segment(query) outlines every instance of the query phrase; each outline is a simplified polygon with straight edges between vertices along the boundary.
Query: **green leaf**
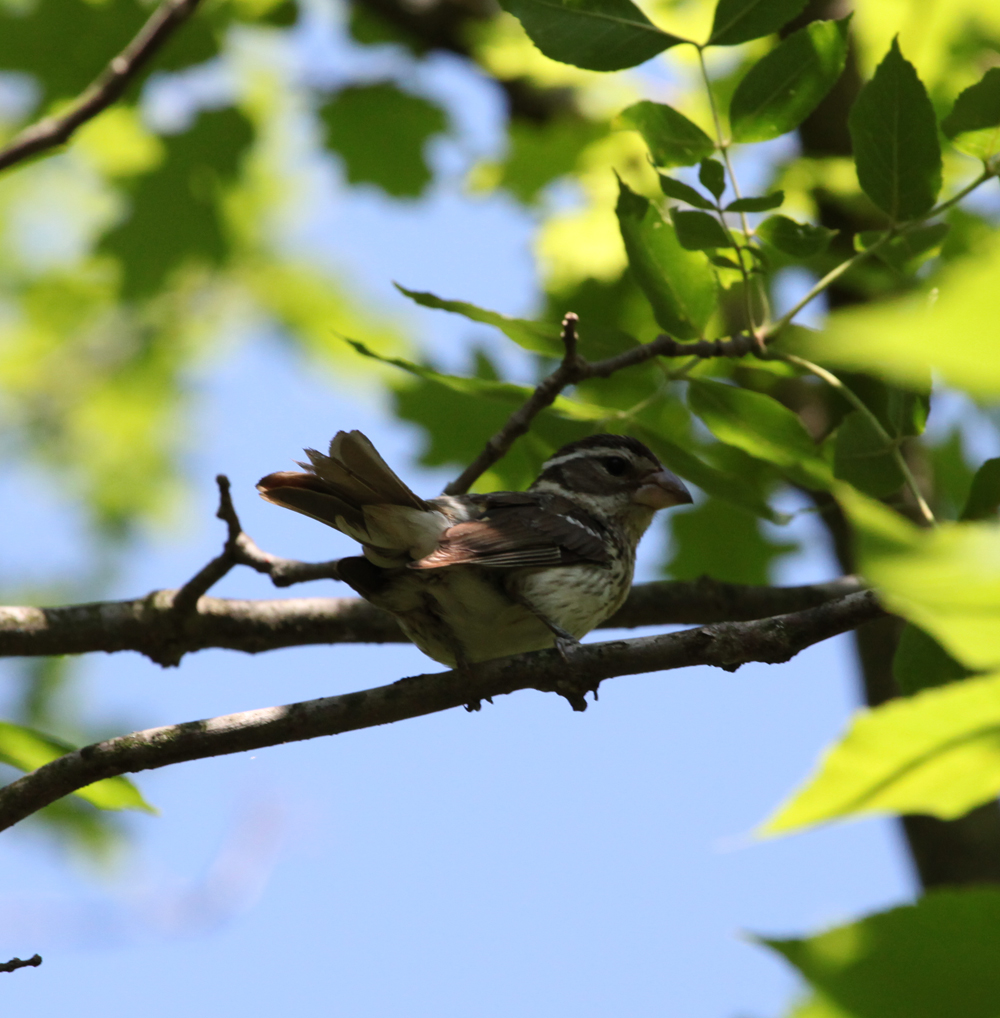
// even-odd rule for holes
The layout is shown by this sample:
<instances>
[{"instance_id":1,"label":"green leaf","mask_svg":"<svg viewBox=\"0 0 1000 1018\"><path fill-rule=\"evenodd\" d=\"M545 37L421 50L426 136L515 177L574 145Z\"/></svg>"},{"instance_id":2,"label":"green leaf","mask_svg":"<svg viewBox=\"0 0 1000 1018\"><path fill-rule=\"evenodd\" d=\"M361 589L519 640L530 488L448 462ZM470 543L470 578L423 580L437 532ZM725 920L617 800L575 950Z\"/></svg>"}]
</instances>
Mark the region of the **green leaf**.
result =
<instances>
[{"instance_id":1,"label":"green leaf","mask_svg":"<svg viewBox=\"0 0 1000 1018\"><path fill-rule=\"evenodd\" d=\"M836 21L816 21L793 33L751 68L736 88L730 103L730 119L733 141L754 142L772 139L795 129L817 106L843 72L847 54L849 17Z\"/></svg>"},{"instance_id":2,"label":"green leaf","mask_svg":"<svg viewBox=\"0 0 1000 1018\"><path fill-rule=\"evenodd\" d=\"M804 356L823 363L869 371L905 384L924 384L930 370L938 370L947 383L978 396L993 397L1000 393L1000 357L996 356L1000 315L1000 241L995 239L979 248L974 256L955 260L935 279L935 289L931 294L919 293L873 305L837 311L830 316L823 333L814 334L800 347Z\"/></svg>"},{"instance_id":3,"label":"green leaf","mask_svg":"<svg viewBox=\"0 0 1000 1018\"><path fill-rule=\"evenodd\" d=\"M694 188L680 181L659 172L659 180L661 189L666 196L683 201L700 209L711 210L715 208L712 202L704 197Z\"/></svg>"},{"instance_id":4,"label":"green leaf","mask_svg":"<svg viewBox=\"0 0 1000 1018\"><path fill-rule=\"evenodd\" d=\"M704 158L699 165L699 179L702 184L717 200L721 198L726 186L724 166L719 161L709 158Z\"/></svg>"},{"instance_id":5,"label":"green leaf","mask_svg":"<svg viewBox=\"0 0 1000 1018\"><path fill-rule=\"evenodd\" d=\"M730 248L734 246L716 217L705 212L697 211L682 211L672 207L670 213L676 232L677 238L682 247L693 251L720 248Z\"/></svg>"},{"instance_id":6,"label":"green leaf","mask_svg":"<svg viewBox=\"0 0 1000 1018\"><path fill-rule=\"evenodd\" d=\"M913 272L929 257L938 252L951 227L946 223L936 223L910 230L883 243L875 251L875 256L891 268L902 273ZM856 250L862 251L871 249L886 237L886 231L862 231L854 236L854 245Z\"/></svg>"},{"instance_id":7,"label":"green leaf","mask_svg":"<svg viewBox=\"0 0 1000 1018\"><path fill-rule=\"evenodd\" d=\"M762 212L778 207L783 203L785 195L783 191L779 190L768 195L742 198L729 203L725 208L725 212Z\"/></svg>"},{"instance_id":8,"label":"green leaf","mask_svg":"<svg viewBox=\"0 0 1000 1018\"><path fill-rule=\"evenodd\" d=\"M941 123L942 132L962 151L985 160L1000 152L1000 67L991 67L981 80L960 93L951 112Z\"/></svg>"},{"instance_id":9,"label":"green leaf","mask_svg":"<svg viewBox=\"0 0 1000 1018\"><path fill-rule=\"evenodd\" d=\"M763 939L759 941L784 956L833 1007L797 1013L799 1018L994 1018L1000 998L1000 967L996 963L996 945L1000 940L1000 891L990 887L932 890L914 904L895 908L806 939Z\"/></svg>"},{"instance_id":10,"label":"green leaf","mask_svg":"<svg viewBox=\"0 0 1000 1018\"><path fill-rule=\"evenodd\" d=\"M834 493L854 526L861 573L876 587L885 606L928 632L956 659L972 669L983 671L1000 667L1000 572L995 565L1000 559L1000 527L994 522L942 523L931 531L922 530L885 506L862 495L854 489L841 484Z\"/></svg>"},{"instance_id":11,"label":"green leaf","mask_svg":"<svg viewBox=\"0 0 1000 1018\"><path fill-rule=\"evenodd\" d=\"M768 218L758 226L756 232L760 238L780 251L797 259L807 259L823 252L838 231L808 224L799 223L785 216L777 215Z\"/></svg>"},{"instance_id":12,"label":"green leaf","mask_svg":"<svg viewBox=\"0 0 1000 1018\"><path fill-rule=\"evenodd\" d=\"M76 749L70 744L28 727L0 721L0 761L26 772L32 771ZM107 810L133 809L153 813L157 811L145 801L134 784L122 775L93 783L73 793L100 809Z\"/></svg>"},{"instance_id":13,"label":"green leaf","mask_svg":"<svg viewBox=\"0 0 1000 1018\"><path fill-rule=\"evenodd\" d=\"M673 555L666 567L667 574L677 579L697 579L705 575L726 582L763 585L771 582L772 568L777 559L798 549L798 544L773 541L761 531L758 519L742 510L717 499L711 498L696 507L670 515ZM739 547L739 555L733 555L733 549Z\"/></svg>"},{"instance_id":14,"label":"green leaf","mask_svg":"<svg viewBox=\"0 0 1000 1018\"><path fill-rule=\"evenodd\" d=\"M828 488L832 480L828 464L820 457L817 447L796 415L768 395L705 379L692 379L689 383L688 401L692 411L701 419L718 440L742 450L751 456L778 466L790 476L811 488Z\"/></svg>"},{"instance_id":15,"label":"green leaf","mask_svg":"<svg viewBox=\"0 0 1000 1018\"><path fill-rule=\"evenodd\" d=\"M928 95L913 66L901 54L895 38L889 52L859 95L850 112L849 125L859 183L870 199L894 222L902 222L921 216L932 208L941 186L942 163L935 115Z\"/></svg>"},{"instance_id":16,"label":"green leaf","mask_svg":"<svg viewBox=\"0 0 1000 1018\"><path fill-rule=\"evenodd\" d=\"M892 447L878 432L869 418L858 409L847 414L837 430L834 445L834 477L847 481L866 494L876 497L885 497L899 490L904 483L905 478L892 452Z\"/></svg>"},{"instance_id":17,"label":"green leaf","mask_svg":"<svg viewBox=\"0 0 1000 1018\"><path fill-rule=\"evenodd\" d=\"M530 38L542 53L554 60L595 71L615 71L639 65L674 45L688 41L660 30L629 0L503 0L502 7L519 19Z\"/></svg>"},{"instance_id":18,"label":"green leaf","mask_svg":"<svg viewBox=\"0 0 1000 1018\"><path fill-rule=\"evenodd\" d=\"M466 302L442 299L431 293L410 290L396 283L396 288L403 294L421 306L456 313L476 322L496 327L506 336L525 349L551 356L561 356L563 352L560 340L560 329L553 324L509 317L494 311L483 309Z\"/></svg>"},{"instance_id":19,"label":"green leaf","mask_svg":"<svg viewBox=\"0 0 1000 1018\"><path fill-rule=\"evenodd\" d=\"M716 282L704 254L685 250L679 242L674 229L646 198L630 190L626 184L620 181L620 194L616 209L630 268L652 307L658 323L664 330L679 338L693 338L700 335L715 309L716 299Z\"/></svg>"},{"instance_id":20,"label":"green leaf","mask_svg":"<svg viewBox=\"0 0 1000 1018\"><path fill-rule=\"evenodd\" d=\"M909 696L923 689L936 687L967 678L977 673L958 662L930 635L911 623L907 623L901 634L893 661L893 675L902 693Z\"/></svg>"},{"instance_id":21,"label":"green leaf","mask_svg":"<svg viewBox=\"0 0 1000 1018\"><path fill-rule=\"evenodd\" d=\"M703 130L682 114L668 105L649 101L641 101L623 110L616 119L615 126L638 130L642 135L649 149L654 165L664 167L685 166L697 163L715 151L715 143Z\"/></svg>"},{"instance_id":22,"label":"green leaf","mask_svg":"<svg viewBox=\"0 0 1000 1018\"><path fill-rule=\"evenodd\" d=\"M784 833L840 818L865 814L920 813L953 820L1000 792L1000 674L978 678L971 678L894 700L855 715L845 736L822 758L818 770L762 828L766 834Z\"/></svg>"},{"instance_id":23,"label":"green leaf","mask_svg":"<svg viewBox=\"0 0 1000 1018\"><path fill-rule=\"evenodd\" d=\"M707 45L734 45L775 33L800 13L805 6L806 0L719 0L715 10L712 30Z\"/></svg>"},{"instance_id":24,"label":"green leaf","mask_svg":"<svg viewBox=\"0 0 1000 1018\"><path fill-rule=\"evenodd\" d=\"M319 115L325 127L325 145L344 160L348 180L351 184L372 183L393 197L418 197L432 180L432 173L425 156L427 143L434 136L448 131L448 116L439 106L423 98L404 92L389 81L344 88L319 109Z\"/></svg>"},{"instance_id":25,"label":"green leaf","mask_svg":"<svg viewBox=\"0 0 1000 1018\"><path fill-rule=\"evenodd\" d=\"M714 255L710 257L710 262L717 267L740 271L740 265L732 259L724 256Z\"/></svg>"},{"instance_id":26,"label":"green leaf","mask_svg":"<svg viewBox=\"0 0 1000 1018\"><path fill-rule=\"evenodd\" d=\"M968 499L960 518L964 521L985 520L995 517L1000 509L1000 458L992 458L983 463L974 476Z\"/></svg>"}]
</instances>

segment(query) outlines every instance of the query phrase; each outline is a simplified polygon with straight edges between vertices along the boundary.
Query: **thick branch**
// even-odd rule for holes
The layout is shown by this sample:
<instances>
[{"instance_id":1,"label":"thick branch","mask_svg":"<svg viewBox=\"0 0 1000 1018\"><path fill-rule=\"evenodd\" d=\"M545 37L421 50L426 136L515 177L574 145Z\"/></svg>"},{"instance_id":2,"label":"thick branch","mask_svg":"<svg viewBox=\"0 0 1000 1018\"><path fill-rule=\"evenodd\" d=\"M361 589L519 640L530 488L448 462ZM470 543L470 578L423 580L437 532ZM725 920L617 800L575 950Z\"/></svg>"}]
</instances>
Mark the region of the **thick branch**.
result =
<instances>
[{"instance_id":1,"label":"thick branch","mask_svg":"<svg viewBox=\"0 0 1000 1018\"><path fill-rule=\"evenodd\" d=\"M65 143L78 128L115 102L175 31L194 11L200 0L164 0L125 49L113 59L89 87L62 113L44 119L22 131L12 142L0 151L0 171L41 152Z\"/></svg>"},{"instance_id":2,"label":"thick branch","mask_svg":"<svg viewBox=\"0 0 1000 1018\"><path fill-rule=\"evenodd\" d=\"M0 972L12 972L25 967L36 967L42 964L42 957L36 953L31 958L23 960L16 957L5 963L0 964Z\"/></svg>"},{"instance_id":3,"label":"thick branch","mask_svg":"<svg viewBox=\"0 0 1000 1018\"><path fill-rule=\"evenodd\" d=\"M310 644L406 642L393 617L359 598L303 598L255 601L201 597L194 610L178 618L175 609L176 590L160 590L138 599L44 608L28 607L0 607L0 657L136 651L163 665L176 665L185 654L213 647L254 653ZM635 585L622 609L603 625L608 628L750 620L816 606L862 588L855 577L844 577L827 583L783 588L749 586L723 583L705 578L692 582L664 581Z\"/></svg>"},{"instance_id":4,"label":"thick branch","mask_svg":"<svg viewBox=\"0 0 1000 1018\"><path fill-rule=\"evenodd\" d=\"M367 728L433 713L530 688L563 694L577 710L585 709L584 692L597 690L600 682L611 677L709 664L731 671L750 661L782 663L805 648L884 615L872 591L861 591L805 611L749 622L721 624L664 635L580 646L566 663L557 651L544 651L487 661L464 672L450 671L402 679L390 685L342 695L137 732L86 747L62 757L0 789L0 830L5 829L54 801L97 780L172 764Z\"/></svg>"}]
</instances>

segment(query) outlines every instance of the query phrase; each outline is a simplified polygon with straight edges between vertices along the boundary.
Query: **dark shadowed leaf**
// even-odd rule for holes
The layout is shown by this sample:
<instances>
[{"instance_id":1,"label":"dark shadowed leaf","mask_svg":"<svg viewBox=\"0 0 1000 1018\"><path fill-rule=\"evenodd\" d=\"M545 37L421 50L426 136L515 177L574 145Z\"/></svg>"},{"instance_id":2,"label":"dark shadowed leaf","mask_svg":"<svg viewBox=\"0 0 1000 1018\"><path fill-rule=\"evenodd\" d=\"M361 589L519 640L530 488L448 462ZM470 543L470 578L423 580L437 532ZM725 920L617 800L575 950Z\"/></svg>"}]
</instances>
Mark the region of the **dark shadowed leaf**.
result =
<instances>
[{"instance_id":1,"label":"dark shadowed leaf","mask_svg":"<svg viewBox=\"0 0 1000 1018\"><path fill-rule=\"evenodd\" d=\"M816 21L792 34L750 69L735 90L730 105L730 118L733 140L739 142L762 141L777 137L794 129L813 111L842 73L847 55L848 17L838 21Z\"/></svg>"},{"instance_id":2,"label":"dark shadowed leaf","mask_svg":"<svg viewBox=\"0 0 1000 1018\"><path fill-rule=\"evenodd\" d=\"M935 115L926 91L913 66L901 54L898 41L894 39L889 52L878 67L872 79L865 85L850 112L849 125L859 183L870 199L894 222L902 222L920 216L931 209L941 186L942 163Z\"/></svg>"},{"instance_id":3,"label":"dark shadowed leaf","mask_svg":"<svg viewBox=\"0 0 1000 1018\"><path fill-rule=\"evenodd\" d=\"M1000 458L993 458L984 462L975 474L967 502L960 518L964 520L986 520L996 516L1000 507Z\"/></svg>"},{"instance_id":4,"label":"dark shadowed leaf","mask_svg":"<svg viewBox=\"0 0 1000 1018\"><path fill-rule=\"evenodd\" d=\"M721 198L726 186L724 166L718 160L706 158L699 164L699 179L702 184L717 200Z\"/></svg>"},{"instance_id":5,"label":"dark shadowed leaf","mask_svg":"<svg viewBox=\"0 0 1000 1018\"><path fill-rule=\"evenodd\" d=\"M904 273L913 272L928 258L936 254L950 230L949 223L936 223L910 230L883 243L875 251L875 256L884 263L899 272ZM854 236L854 245L857 251L867 250L886 238L886 231L862 231Z\"/></svg>"},{"instance_id":6,"label":"dark shadowed leaf","mask_svg":"<svg viewBox=\"0 0 1000 1018\"><path fill-rule=\"evenodd\" d=\"M725 208L725 212L757 212L766 211L780 206L784 200L784 192L779 190L768 195L742 198L729 203Z\"/></svg>"},{"instance_id":7,"label":"dark shadowed leaf","mask_svg":"<svg viewBox=\"0 0 1000 1018\"><path fill-rule=\"evenodd\" d=\"M996 1015L1000 992L1000 965L996 965L996 945L1000 940L1000 889L982 887L950 890L932 890L915 904L892 909L806 939L761 939L762 943L785 957L815 989L836 1006L838 1014L860 1018L991 1018Z\"/></svg>"},{"instance_id":8,"label":"dark shadowed leaf","mask_svg":"<svg viewBox=\"0 0 1000 1018\"><path fill-rule=\"evenodd\" d=\"M0 761L24 771L32 771L76 749L70 744L33 729L7 722L0 722ZM73 793L101 809L110 810L134 809L152 813L157 812L143 798L134 784L123 776L98 781Z\"/></svg>"},{"instance_id":9,"label":"dark shadowed leaf","mask_svg":"<svg viewBox=\"0 0 1000 1018\"><path fill-rule=\"evenodd\" d=\"M724 256L714 255L710 257L711 264L721 268L732 269L740 272L740 265L731 258L728 258Z\"/></svg>"},{"instance_id":10,"label":"dark shadowed leaf","mask_svg":"<svg viewBox=\"0 0 1000 1018\"><path fill-rule=\"evenodd\" d=\"M683 247L689 250L702 250L731 247L733 243L715 217L705 212L671 209L671 218L677 233L678 240Z\"/></svg>"},{"instance_id":11,"label":"dark shadowed leaf","mask_svg":"<svg viewBox=\"0 0 1000 1018\"><path fill-rule=\"evenodd\" d=\"M673 228L647 199L620 183L620 193L616 210L631 270L650 302L659 325L677 338L693 338L700 335L715 309L716 283L705 255L682 248Z\"/></svg>"},{"instance_id":12,"label":"dark shadowed leaf","mask_svg":"<svg viewBox=\"0 0 1000 1018\"><path fill-rule=\"evenodd\" d=\"M439 106L425 99L402 91L389 81L375 84L345 88L319 109L319 113L326 130L325 144L344 159L348 182L353 184L372 183L394 197L418 197L431 180L432 172L426 161L426 144L433 136L448 131L447 115Z\"/></svg>"},{"instance_id":13,"label":"dark shadowed leaf","mask_svg":"<svg viewBox=\"0 0 1000 1018\"><path fill-rule=\"evenodd\" d=\"M559 357L563 352L559 337L560 329L552 324L508 317L497 312L481 308L466 302L442 299L428 292L412 291L395 283L399 291L421 306L459 314L473 321L495 327L523 348L536 352Z\"/></svg>"},{"instance_id":14,"label":"dark shadowed leaf","mask_svg":"<svg viewBox=\"0 0 1000 1018\"><path fill-rule=\"evenodd\" d=\"M243 114L233 108L202 113L192 128L182 134L163 137L167 157L155 170L134 180L131 195L132 209L123 222L105 235L100 249L119 258L123 268L122 293L125 298L144 296L158 289L174 269L189 261L218 265L224 262L229 252L229 240L220 207L221 190L235 179L244 154L253 139L253 128Z\"/></svg>"},{"instance_id":15,"label":"dark shadowed leaf","mask_svg":"<svg viewBox=\"0 0 1000 1018\"><path fill-rule=\"evenodd\" d=\"M768 218L758 226L756 232L761 239L784 253L799 259L807 259L824 251L837 231L814 225L799 223L785 216L777 215Z\"/></svg>"},{"instance_id":16,"label":"dark shadowed leaf","mask_svg":"<svg viewBox=\"0 0 1000 1018\"><path fill-rule=\"evenodd\" d=\"M639 65L670 47L687 41L659 30L630 0L503 0L502 7L520 20L526 32L541 52L554 60L595 71L615 71Z\"/></svg>"},{"instance_id":17,"label":"dark shadowed leaf","mask_svg":"<svg viewBox=\"0 0 1000 1018\"><path fill-rule=\"evenodd\" d=\"M700 209L710 210L715 207L711 201L703 196L694 188L680 181L660 173L659 180L661 189L666 196L683 201Z\"/></svg>"},{"instance_id":18,"label":"dark shadowed leaf","mask_svg":"<svg viewBox=\"0 0 1000 1018\"><path fill-rule=\"evenodd\" d=\"M642 101L627 108L620 113L616 121L617 126L638 130L642 135L649 149L654 164L663 167L685 166L694 164L705 158L715 150L715 144L703 130L683 115L668 105L649 101Z\"/></svg>"},{"instance_id":19,"label":"dark shadowed leaf","mask_svg":"<svg viewBox=\"0 0 1000 1018\"><path fill-rule=\"evenodd\" d=\"M847 414L837 430L834 446L834 474L837 478L848 481L860 490L875 497L885 497L899 490L905 479L892 453L892 448L878 432L868 417L860 411L856 410Z\"/></svg>"},{"instance_id":20,"label":"dark shadowed leaf","mask_svg":"<svg viewBox=\"0 0 1000 1018\"><path fill-rule=\"evenodd\" d=\"M893 660L893 675L901 691L909 696L923 689L935 687L972 676L975 672L954 659L933 637L911 623L907 623L902 632Z\"/></svg>"},{"instance_id":21,"label":"dark shadowed leaf","mask_svg":"<svg viewBox=\"0 0 1000 1018\"><path fill-rule=\"evenodd\" d=\"M1000 151L1000 67L991 67L980 81L966 89L958 97L951 112L941 123L943 134L955 142L956 146L965 152L983 159L988 159Z\"/></svg>"},{"instance_id":22,"label":"dark shadowed leaf","mask_svg":"<svg viewBox=\"0 0 1000 1018\"><path fill-rule=\"evenodd\" d=\"M719 0L715 10L711 34L708 43L714 45L734 45L777 32L803 9L807 0Z\"/></svg>"}]
</instances>

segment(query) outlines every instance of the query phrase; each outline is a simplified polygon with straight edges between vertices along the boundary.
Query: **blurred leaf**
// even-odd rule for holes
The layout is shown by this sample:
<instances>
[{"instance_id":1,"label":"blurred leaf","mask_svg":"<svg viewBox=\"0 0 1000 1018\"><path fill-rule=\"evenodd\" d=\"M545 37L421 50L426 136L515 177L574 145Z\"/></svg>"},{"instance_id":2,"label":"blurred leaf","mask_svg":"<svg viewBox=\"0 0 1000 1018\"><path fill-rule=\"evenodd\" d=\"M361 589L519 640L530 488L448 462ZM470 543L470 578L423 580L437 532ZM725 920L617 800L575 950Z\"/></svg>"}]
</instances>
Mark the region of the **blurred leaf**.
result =
<instances>
[{"instance_id":1,"label":"blurred leaf","mask_svg":"<svg viewBox=\"0 0 1000 1018\"><path fill-rule=\"evenodd\" d=\"M677 239L683 248L690 250L702 250L720 248L732 248L734 245L717 219L706 212L671 209L671 218L675 228Z\"/></svg>"},{"instance_id":2,"label":"blurred leaf","mask_svg":"<svg viewBox=\"0 0 1000 1018\"><path fill-rule=\"evenodd\" d=\"M722 164L717 159L705 158L699 163L699 180L702 184L716 199L720 199L726 188L725 170Z\"/></svg>"},{"instance_id":3,"label":"blurred leaf","mask_svg":"<svg viewBox=\"0 0 1000 1018\"><path fill-rule=\"evenodd\" d=\"M673 227L666 223L658 210L649 201L620 182L620 193L616 210L631 270L652 305L656 319L662 328L678 338L693 338L700 335L715 309L716 297L716 282L703 254L685 250L679 242Z\"/></svg>"},{"instance_id":4,"label":"blurred leaf","mask_svg":"<svg viewBox=\"0 0 1000 1018\"><path fill-rule=\"evenodd\" d=\"M860 571L877 589L886 607L927 631L955 658L972 669L985 670L1000 666L1000 569L1000 526L993 522L942 523L931 532L918 528L893 511L846 486L838 486L835 495L855 528Z\"/></svg>"},{"instance_id":5,"label":"blurred leaf","mask_svg":"<svg viewBox=\"0 0 1000 1018\"><path fill-rule=\"evenodd\" d=\"M820 994L815 994L797 1002L783 1018L854 1018L853 1014L838 1007L832 1002Z\"/></svg>"},{"instance_id":6,"label":"blurred leaf","mask_svg":"<svg viewBox=\"0 0 1000 1018\"><path fill-rule=\"evenodd\" d=\"M959 518L968 501L973 478L975 472L966 459L962 429L957 424L952 426L941 441L927 448L932 473L936 515L940 518L947 519Z\"/></svg>"},{"instance_id":7,"label":"blurred leaf","mask_svg":"<svg viewBox=\"0 0 1000 1018\"><path fill-rule=\"evenodd\" d=\"M831 1009L799 1013L798 1018L940 1018L994 1018L1000 998L1000 967L995 964L995 946L1000 938L1000 892L991 887L931 890L916 903L879 913L806 939L760 939L761 943L784 956L835 1007Z\"/></svg>"},{"instance_id":8,"label":"blurred leaf","mask_svg":"<svg viewBox=\"0 0 1000 1018\"><path fill-rule=\"evenodd\" d=\"M976 673L952 658L942 646L928 634L911 623L907 623L901 634L893 660L893 675L902 693L907 695L969 677Z\"/></svg>"},{"instance_id":9,"label":"blurred leaf","mask_svg":"<svg viewBox=\"0 0 1000 1018\"><path fill-rule=\"evenodd\" d=\"M119 259L123 268L122 295L127 300L148 295L161 288L171 272L190 261L221 265L229 255L229 241L220 206L221 190L235 179L243 157L253 138L253 129L241 112L231 109L201 113L193 127L184 133L162 138L166 156L156 169L135 179L130 191L131 211L122 223L106 233L99 248Z\"/></svg>"},{"instance_id":10,"label":"blurred leaf","mask_svg":"<svg viewBox=\"0 0 1000 1018\"><path fill-rule=\"evenodd\" d=\"M1000 458L993 458L984 462L973 477L970 493L960 519L964 521L987 520L996 516L1000 507Z\"/></svg>"},{"instance_id":11,"label":"blurred leaf","mask_svg":"<svg viewBox=\"0 0 1000 1018\"><path fill-rule=\"evenodd\" d=\"M705 379L692 379L689 383L688 401L692 410L719 440L740 449L754 457L779 466L790 476L809 487L822 489L830 486L831 477L828 465L820 457L818 449L795 414L768 395Z\"/></svg>"},{"instance_id":12,"label":"blurred leaf","mask_svg":"<svg viewBox=\"0 0 1000 1018\"><path fill-rule=\"evenodd\" d=\"M789 36L750 69L735 90L730 105L730 118L733 141L752 142L772 139L795 129L811 113L840 77L846 63L849 16L838 21L815 21Z\"/></svg>"},{"instance_id":13,"label":"blurred leaf","mask_svg":"<svg viewBox=\"0 0 1000 1018\"><path fill-rule=\"evenodd\" d=\"M731 202L725 207L725 212L759 212L766 211L780 206L784 200L784 192L780 190L767 195L742 198Z\"/></svg>"},{"instance_id":14,"label":"blurred leaf","mask_svg":"<svg viewBox=\"0 0 1000 1018\"><path fill-rule=\"evenodd\" d=\"M900 273L912 272L939 248L951 227L946 223L937 223L911 230L900 236L894 237L875 250L876 257ZM854 241L856 250L867 250L886 237L885 231L864 231L855 235Z\"/></svg>"},{"instance_id":15,"label":"blurred leaf","mask_svg":"<svg viewBox=\"0 0 1000 1018\"><path fill-rule=\"evenodd\" d=\"M877 431L869 418L860 411L856 410L847 414L837 430L834 446L834 477L847 481L866 494L876 497L885 497L899 490L906 480L892 452L892 448Z\"/></svg>"},{"instance_id":16,"label":"blurred leaf","mask_svg":"<svg viewBox=\"0 0 1000 1018\"><path fill-rule=\"evenodd\" d=\"M962 151L982 159L989 159L1000 150L1000 67L991 67L980 81L966 89L958 96L951 112L941 123L942 132Z\"/></svg>"},{"instance_id":17,"label":"blurred leaf","mask_svg":"<svg viewBox=\"0 0 1000 1018\"><path fill-rule=\"evenodd\" d=\"M801 345L804 355L820 362L867 370L906 384L924 384L930 370L937 369L948 383L976 395L989 397L1000 394L1000 357L996 357L1000 317L1000 288L995 284L1000 270L1000 243L995 239L974 256L957 260L942 270L934 290L868 306L840 310L831 315L823 333L816 333Z\"/></svg>"},{"instance_id":18,"label":"blurred leaf","mask_svg":"<svg viewBox=\"0 0 1000 1018\"><path fill-rule=\"evenodd\" d=\"M595 71L615 71L639 65L667 49L686 40L661 31L629 0L503 0L502 7L520 20L528 35L542 53L554 60Z\"/></svg>"},{"instance_id":19,"label":"blurred leaf","mask_svg":"<svg viewBox=\"0 0 1000 1018\"><path fill-rule=\"evenodd\" d=\"M775 33L800 13L805 6L807 0L723 0L718 0L714 15L713 25L708 45L734 45Z\"/></svg>"},{"instance_id":20,"label":"blurred leaf","mask_svg":"<svg viewBox=\"0 0 1000 1018\"><path fill-rule=\"evenodd\" d=\"M719 500L711 498L694 508L670 514L673 554L665 570L673 578L684 580L707 576L726 582L764 585L771 582L771 568L777 559L798 549L798 544L772 542L761 530L758 518Z\"/></svg>"},{"instance_id":21,"label":"blurred leaf","mask_svg":"<svg viewBox=\"0 0 1000 1018\"><path fill-rule=\"evenodd\" d=\"M654 165L667 168L671 167L692 165L699 162L715 151L715 143L702 129L669 105L642 100L622 111L616 120L616 126L635 129L641 133L649 149Z\"/></svg>"},{"instance_id":22,"label":"blurred leaf","mask_svg":"<svg viewBox=\"0 0 1000 1018\"><path fill-rule=\"evenodd\" d=\"M74 746L33 729L0 720L0 761L26 772L35 770L47 763L75 750ZM73 793L97 807L106 810L134 809L152 813L157 812L142 797L135 785L123 776L119 776L98 781Z\"/></svg>"},{"instance_id":23,"label":"blurred leaf","mask_svg":"<svg viewBox=\"0 0 1000 1018\"><path fill-rule=\"evenodd\" d=\"M459 314L473 321L495 327L520 346L531 351L561 357L564 352L560 340L560 330L557 326L546 323L508 317L497 312L486 310L466 302L442 299L430 293L409 290L395 283L398 290L421 306Z\"/></svg>"},{"instance_id":24,"label":"blurred leaf","mask_svg":"<svg viewBox=\"0 0 1000 1018\"><path fill-rule=\"evenodd\" d=\"M445 133L449 127L447 115L439 106L423 98L402 91L389 81L369 85L350 86L341 90L318 111L326 130L325 145L342 157L350 184L372 183L393 197L419 197L433 178L425 156L427 142L435 135Z\"/></svg>"},{"instance_id":25,"label":"blurred leaf","mask_svg":"<svg viewBox=\"0 0 1000 1018\"><path fill-rule=\"evenodd\" d=\"M799 223L783 215L770 216L758 226L756 232L761 239L779 250L798 259L807 259L823 252L837 231L809 224Z\"/></svg>"},{"instance_id":26,"label":"blurred leaf","mask_svg":"<svg viewBox=\"0 0 1000 1018\"><path fill-rule=\"evenodd\" d=\"M912 64L904 59L895 38L889 52L859 95L850 112L849 124L859 183L870 199L896 223L919 217L931 209L941 186L942 163L935 115L925 89Z\"/></svg>"},{"instance_id":27,"label":"blurred leaf","mask_svg":"<svg viewBox=\"0 0 1000 1018\"><path fill-rule=\"evenodd\" d=\"M703 196L694 188L680 181L659 172L658 176L661 189L666 196L683 201L699 209L710 210L715 208L712 202Z\"/></svg>"},{"instance_id":28,"label":"blurred leaf","mask_svg":"<svg viewBox=\"0 0 1000 1018\"><path fill-rule=\"evenodd\" d=\"M918 813L953 820L1000 792L1000 674L979 678L971 678L887 702L878 707L856 713L845 736L823 757L817 772L763 827L767 834L785 833L843 817L877 813Z\"/></svg>"}]
</instances>

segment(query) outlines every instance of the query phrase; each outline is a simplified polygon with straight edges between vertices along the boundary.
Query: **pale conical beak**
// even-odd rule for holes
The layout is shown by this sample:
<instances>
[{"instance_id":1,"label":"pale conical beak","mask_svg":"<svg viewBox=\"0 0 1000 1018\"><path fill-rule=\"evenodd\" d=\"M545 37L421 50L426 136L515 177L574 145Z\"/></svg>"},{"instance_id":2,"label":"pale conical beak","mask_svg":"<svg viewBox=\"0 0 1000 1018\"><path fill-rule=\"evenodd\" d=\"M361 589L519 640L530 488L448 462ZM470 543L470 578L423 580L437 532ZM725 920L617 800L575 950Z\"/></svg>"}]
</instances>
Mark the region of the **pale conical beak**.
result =
<instances>
[{"instance_id":1,"label":"pale conical beak","mask_svg":"<svg viewBox=\"0 0 1000 1018\"><path fill-rule=\"evenodd\" d=\"M641 485L632 496L633 502L656 509L661 509L682 504L689 504L693 502L690 492L678 477L665 468L645 476Z\"/></svg>"}]
</instances>

